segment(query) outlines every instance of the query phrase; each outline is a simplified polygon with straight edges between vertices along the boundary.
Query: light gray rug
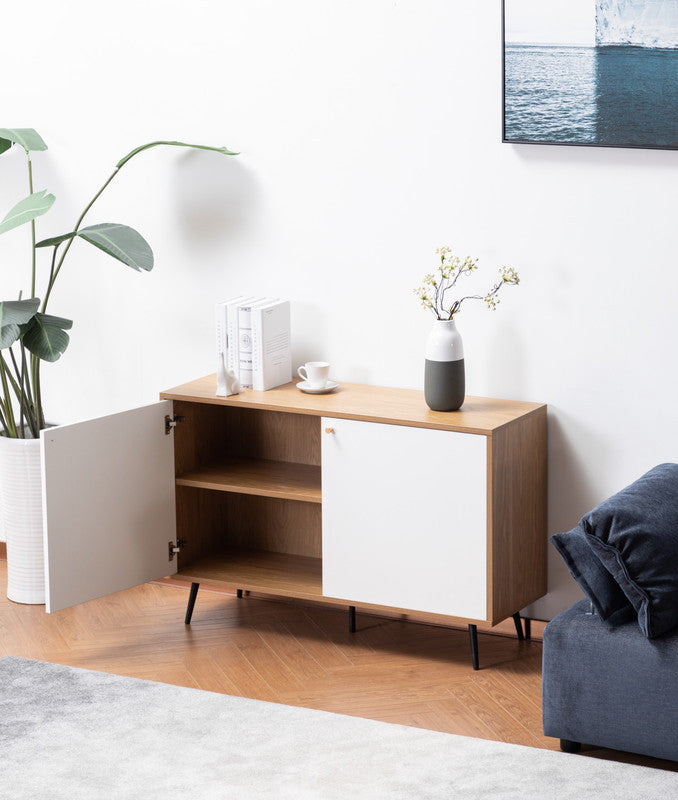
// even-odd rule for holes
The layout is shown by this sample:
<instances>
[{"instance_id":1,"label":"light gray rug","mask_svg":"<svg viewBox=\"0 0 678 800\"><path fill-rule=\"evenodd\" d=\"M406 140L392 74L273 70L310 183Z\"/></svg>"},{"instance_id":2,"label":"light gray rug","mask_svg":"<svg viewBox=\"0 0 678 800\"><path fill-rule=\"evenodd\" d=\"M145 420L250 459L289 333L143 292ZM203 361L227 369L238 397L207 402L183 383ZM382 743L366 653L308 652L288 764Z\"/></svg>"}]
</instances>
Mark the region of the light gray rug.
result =
<instances>
[{"instance_id":1,"label":"light gray rug","mask_svg":"<svg viewBox=\"0 0 678 800\"><path fill-rule=\"evenodd\" d=\"M0 799L5 800L85 800L151 800L185 796L202 800L250 799L301 800L367 799L372 800L472 800L483 798L542 800L595 798L599 800L639 800L678 797L678 774L459 736L200 691L7 656L0 660Z\"/></svg>"}]
</instances>

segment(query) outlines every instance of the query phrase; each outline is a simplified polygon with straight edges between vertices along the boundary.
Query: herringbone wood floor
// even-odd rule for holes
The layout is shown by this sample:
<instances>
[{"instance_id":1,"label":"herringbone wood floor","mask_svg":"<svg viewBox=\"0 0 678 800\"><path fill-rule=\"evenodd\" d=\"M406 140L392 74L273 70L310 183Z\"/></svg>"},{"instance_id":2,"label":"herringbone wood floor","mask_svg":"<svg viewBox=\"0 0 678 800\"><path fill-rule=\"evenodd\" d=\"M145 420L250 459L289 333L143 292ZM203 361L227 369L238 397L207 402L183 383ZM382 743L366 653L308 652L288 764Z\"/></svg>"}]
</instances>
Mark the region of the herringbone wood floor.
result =
<instances>
[{"instance_id":1,"label":"herringbone wood floor","mask_svg":"<svg viewBox=\"0 0 678 800\"><path fill-rule=\"evenodd\" d=\"M424 728L554 750L559 742L541 735L541 642L518 642L515 637L479 634L481 671L472 671L467 632L358 614L356 634L348 634L347 614L331 609L296 605L200 589L191 626L183 623L188 588L159 583L147 584L47 616L43 606L19 605L6 600L6 562L0 561L0 656L13 655L264 700L331 711ZM602 750L588 749L588 755L671 769L678 765Z\"/></svg>"}]
</instances>

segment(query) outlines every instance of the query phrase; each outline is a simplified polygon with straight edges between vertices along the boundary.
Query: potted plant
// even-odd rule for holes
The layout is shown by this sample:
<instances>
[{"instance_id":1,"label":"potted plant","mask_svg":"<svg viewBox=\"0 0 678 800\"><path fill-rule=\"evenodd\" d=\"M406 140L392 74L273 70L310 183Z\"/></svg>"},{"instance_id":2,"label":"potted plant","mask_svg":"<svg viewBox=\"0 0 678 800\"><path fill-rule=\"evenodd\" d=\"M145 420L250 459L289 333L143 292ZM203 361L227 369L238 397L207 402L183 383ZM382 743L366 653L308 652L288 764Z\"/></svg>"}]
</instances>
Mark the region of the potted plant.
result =
<instances>
[{"instance_id":1,"label":"potted plant","mask_svg":"<svg viewBox=\"0 0 678 800\"><path fill-rule=\"evenodd\" d=\"M439 257L439 263L436 272L425 275L422 284L415 292L420 299L422 306L435 314L436 321L426 342L424 391L426 404L434 411L456 411L462 406L465 396L465 374L463 344L454 319L466 300L482 300L490 310L496 310L499 300L498 293L505 284L514 285L520 284L518 274L513 268L505 267L500 268L500 278L485 295L477 294L468 295L452 300L448 299L447 293L455 287L462 276L469 275L477 269L478 259L453 255L449 247L442 247L435 250Z\"/></svg>"},{"instance_id":2,"label":"potted plant","mask_svg":"<svg viewBox=\"0 0 678 800\"><path fill-rule=\"evenodd\" d=\"M47 150L47 145L34 129L0 129L0 155L16 147L25 151L30 194L11 208L0 222L0 235L26 223L31 227L30 282L17 298L0 301L0 511L7 543L8 571L8 598L19 602L42 603L44 598L40 457L40 431L46 427L41 388L41 363L58 361L68 346L72 320L48 313L52 291L74 241L78 238L137 271L151 271L154 262L153 253L145 239L133 228L117 223L105 223L83 226L84 219L96 201L125 165L139 153L160 145L212 151L235 156L229 149L174 141L156 141L137 147L120 160L109 177L86 206L70 231L37 242L35 220L49 211L55 200L54 195L44 190L34 191L31 152ZM45 285L37 287L37 261L47 254L49 266Z\"/></svg>"}]
</instances>

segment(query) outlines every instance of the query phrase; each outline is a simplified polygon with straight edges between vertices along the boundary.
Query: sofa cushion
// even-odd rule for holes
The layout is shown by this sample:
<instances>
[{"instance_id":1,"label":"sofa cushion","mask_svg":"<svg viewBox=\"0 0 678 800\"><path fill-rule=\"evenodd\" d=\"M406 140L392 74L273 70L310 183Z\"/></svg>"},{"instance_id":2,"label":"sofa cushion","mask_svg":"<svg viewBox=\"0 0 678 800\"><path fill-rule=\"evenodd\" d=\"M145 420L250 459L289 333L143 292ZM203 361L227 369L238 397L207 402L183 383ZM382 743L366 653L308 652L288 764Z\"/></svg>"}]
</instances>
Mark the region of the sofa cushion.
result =
<instances>
[{"instance_id":1,"label":"sofa cushion","mask_svg":"<svg viewBox=\"0 0 678 800\"><path fill-rule=\"evenodd\" d=\"M613 624L627 620L632 609L629 600L611 574L605 567L589 543L587 535L579 525L570 531L553 535L550 540L562 557L572 576L586 595L601 618Z\"/></svg>"},{"instance_id":2,"label":"sofa cushion","mask_svg":"<svg viewBox=\"0 0 678 800\"><path fill-rule=\"evenodd\" d=\"M586 534L588 542L604 566L615 579L636 610L641 631L650 639L659 636L678 624L678 464L659 464L629 486L599 505L581 519L580 525Z\"/></svg>"}]
</instances>

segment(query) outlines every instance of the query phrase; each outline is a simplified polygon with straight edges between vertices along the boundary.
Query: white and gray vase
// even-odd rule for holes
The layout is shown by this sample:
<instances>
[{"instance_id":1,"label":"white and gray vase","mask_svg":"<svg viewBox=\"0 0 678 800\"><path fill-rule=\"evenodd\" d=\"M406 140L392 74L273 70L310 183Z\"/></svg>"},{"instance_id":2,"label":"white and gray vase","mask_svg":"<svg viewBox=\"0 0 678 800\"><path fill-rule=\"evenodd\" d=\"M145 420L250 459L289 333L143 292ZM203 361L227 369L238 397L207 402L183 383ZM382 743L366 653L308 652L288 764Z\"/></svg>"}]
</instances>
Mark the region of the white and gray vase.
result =
<instances>
[{"instance_id":1,"label":"white and gray vase","mask_svg":"<svg viewBox=\"0 0 678 800\"><path fill-rule=\"evenodd\" d=\"M434 411L456 411L462 406L465 396L465 377L463 343L460 335L453 320L436 320L426 342L424 391L426 404Z\"/></svg>"}]
</instances>

